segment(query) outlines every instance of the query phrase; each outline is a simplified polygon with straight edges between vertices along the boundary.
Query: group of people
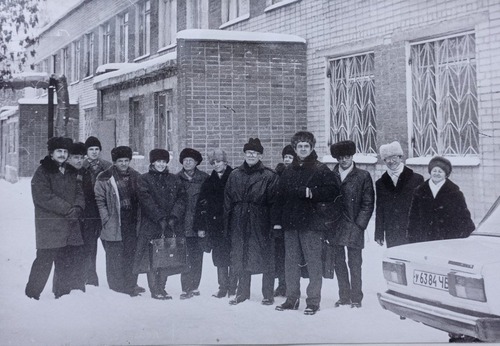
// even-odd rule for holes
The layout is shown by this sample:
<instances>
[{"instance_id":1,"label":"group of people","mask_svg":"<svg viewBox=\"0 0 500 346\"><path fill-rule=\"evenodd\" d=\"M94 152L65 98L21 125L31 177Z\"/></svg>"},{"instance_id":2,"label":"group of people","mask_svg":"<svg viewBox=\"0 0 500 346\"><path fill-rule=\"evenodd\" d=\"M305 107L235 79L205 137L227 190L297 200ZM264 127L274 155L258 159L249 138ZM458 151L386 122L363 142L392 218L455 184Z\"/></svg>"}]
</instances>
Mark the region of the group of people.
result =
<instances>
[{"instance_id":1,"label":"group of people","mask_svg":"<svg viewBox=\"0 0 500 346\"><path fill-rule=\"evenodd\" d=\"M177 174L169 172L170 153L162 149L153 149L149 154L150 170L142 175L131 167L132 151L130 147L119 146L111 150L112 164L100 158L101 142L91 135L83 144L61 136L48 139L48 154L41 162L32 179L32 192L35 208L37 252L25 291L27 296L38 300L54 265L53 291L57 299L75 289L85 290L85 285L99 285L96 268L97 240L101 239L106 258L106 273L109 289L135 297L146 290L137 284L139 274L146 273L151 298L163 300L172 299L165 289L168 276L181 274L182 300L199 295L204 252L212 252L212 260L217 269L219 289L212 297L233 297L228 303L236 305L250 299L251 275L262 274L262 305L273 305L276 296L287 297L275 310L297 310L300 302L300 278L308 277L305 315L312 315L319 311L325 264L325 247L331 252L339 289L339 298L335 306L361 307L363 297L361 268L364 234L376 205L375 240L390 247L407 243L468 236L474 228L464 197L458 186L448 179L452 169L451 163L443 157L434 157L427 166L431 177L428 181L403 164L403 150L398 142L382 145L379 153L388 169L374 185L369 172L358 167L353 160L356 149L355 143L349 140L331 144L330 153L338 162L333 169L319 161L315 149L316 139L310 131L298 131L282 152L283 161L273 170L262 163L264 148L258 138L250 138L243 148L244 160L239 167L231 168L225 150L216 147L207 154L213 169L210 175L198 169L203 159L201 152L191 148L182 149L178 158L182 168ZM181 270L154 267L151 241L163 237L185 237L187 266ZM279 285L274 289L276 277Z\"/></svg>"}]
</instances>

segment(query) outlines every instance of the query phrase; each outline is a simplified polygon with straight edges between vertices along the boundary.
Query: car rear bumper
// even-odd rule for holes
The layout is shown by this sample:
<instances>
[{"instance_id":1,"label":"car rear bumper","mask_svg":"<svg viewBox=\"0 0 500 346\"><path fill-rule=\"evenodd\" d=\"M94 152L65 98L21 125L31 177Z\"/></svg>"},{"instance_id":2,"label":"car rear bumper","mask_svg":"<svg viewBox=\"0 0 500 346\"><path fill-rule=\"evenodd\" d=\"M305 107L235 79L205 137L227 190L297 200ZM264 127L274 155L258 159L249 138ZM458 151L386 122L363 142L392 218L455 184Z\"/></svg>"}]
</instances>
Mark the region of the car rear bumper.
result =
<instances>
[{"instance_id":1,"label":"car rear bumper","mask_svg":"<svg viewBox=\"0 0 500 346\"><path fill-rule=\"evenodd\" d=\"M469 315L466 310L459 312L450 310L445 307L430 303L428 304L423 301L417 301L407 297L403 297L395 295L389 291L377 294L380 305L385 309L393 312L398 315L450 333L461 334L474 337L487 342L496 342L500 341L500 317L496 316L490 317L482 317L474 316L475 312Z\"/></svg>"}]
</instances>

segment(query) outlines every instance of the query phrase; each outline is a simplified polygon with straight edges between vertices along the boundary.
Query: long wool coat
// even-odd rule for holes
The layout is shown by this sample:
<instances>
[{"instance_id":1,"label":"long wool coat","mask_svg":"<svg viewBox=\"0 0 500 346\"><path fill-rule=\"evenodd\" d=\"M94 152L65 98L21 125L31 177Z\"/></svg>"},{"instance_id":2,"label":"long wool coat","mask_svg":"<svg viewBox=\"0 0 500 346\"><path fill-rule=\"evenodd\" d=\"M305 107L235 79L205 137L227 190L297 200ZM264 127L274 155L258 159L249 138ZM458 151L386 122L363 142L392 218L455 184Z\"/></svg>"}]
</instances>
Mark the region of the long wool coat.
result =
<instances>
[{"instance_id":1,"label":"long wool coat","mask_svg":"<svg viewBox=\"0 0 500 346\"><path fill-rule=\"evenodd\" d=\"M183 218L185 212L187 196L180 178L166 170L161 173L151 168L149 172L141 175L137 181L137 191L141 212L141 221L138 234L138 242L135 256L134 267L134 273L141 273L150 271L150 241L161 237L162 233L161 227L159 222L163 219L166 221L173 219L177 222ZM171 237L175 231L177 236L184 237L184 233L179 229L175 230L167 229L165 233L165 237Z\"/></svg>"},{"instance_id":2,"label":"long wool coat","mask_svg":"<svg viewBox=\"0 0 500 346\"><path fill-rule=\"evenodd\" d=\"M77 172L75 168L68 164L64 164L65 170L64 174L59 171L59 165L48 155L40 161L41 164L35 172L31 182L31 189L35 210L36 249L47 249L63 247L69 245L83 245L80 227L78 219L71 219L66 216L72 207L77 206L83 209L85 205L81 184L77 179Z\"/></svg>"},{"instance_id":3,"label":"long wool coat","mask_svg":"<svg viewBox=\"0 0 500 346\"><path fill-rule=\"evenodd\" d=\"M424 177L405 166L395 186L387 171L376 182L376 209L375 240L385 240L387 247L392 247L408 243L406 235L406 230L408 223L408 216L414 189L424 182Z\"/></svg>"},{"instance_id":4,"label":"long wool coat","mask_svg":"<svg viewBox=\"0 0 500 346\"><path fill-rule=\"evenodd\" d=\"M120 199L117 185L113 173L114 166L112 166L99 174L94 188L96 203L98 207L102 224L101 239L108 241L122 241L120 214ZM131 198L136 201L137 198L137 180L140 174L132 168L128 168L130 174L131 184ZM140 213L138 213L137 224L140 224Z\"/></svg>"},{"instance_id":5,"label":"long wool coat","mask_svg":"<svg viewBox=\"0 0 500 346\"><path fill-rule=\"evenodd\" d=\"M336 225L336 231L332 242L337 245L351 247L360 249L364 248L364 231L368 224L374 209L374 203L375 197L372 179L368 171L357 168L354 162L354 166L351 172L345 177L344 181L341 181L338 163L333 169L336 183L340 190L342 205L341 217Z\"/></svg>"},{"instance_id":6,"label":"long wool coat","mask_svg":"<svg viewBox=\"0 0 500 346\"><path fill-rule=\"evenodd\" d=\"M197 230L194 229L194 221L196 206L200 193L201 187L204 182L209 176L208 174L196 168L193 176L191 180L187 178L184 172L184 169L177 173L177 175L181 180L187 195L186 205L186 209L183 220L179 223L179 227L183 227L186 237L197 237Z\"/></svg>"},{"instance_id":7,"label":"long wool coat","mask_svg":"<svg viewBox=\"0 0 500 346\"><path fill-rule=\"evenodd\" d=\"M475 228L463 194L455 183L447 179L434 198L430 189L428 180L419 186L414 192L409 216L408 233L408 238L410 243L438 240L468 237Z\"/></svg>"},{"instance_id":8,"label":"long wool coat","mask_svg":"<svg viewBox=\"0 0 500 346\"><path fill-rule=\"evenodd\" d=\"M205 230L211 246L213 248L212 255L213 262L216 267L228 267L230 264L230 254L231 246L229 237L225 234L223 218L224 210L224 190L230 174L234 170L228 165L220 178L216 171L212 171L211 175L202 185L197 204L194 225L194 230Z\"/></svg>"},{"instance_id":9,"label":"long wool coat","mask_svg":"<svg viewBox=\"0 0 500 346\"><path fill-rule=\"evenodd\" d=\"M250 168L246 162L231 173L227 182L224 195L224 217L225 231L231 235L231 264L236 272L247 271L256 274L265 272L274 273L274 241L271 233L270 210L274 202L278 179L277 173L266 167L260 162Z\"/></svg>"}]
</instances>

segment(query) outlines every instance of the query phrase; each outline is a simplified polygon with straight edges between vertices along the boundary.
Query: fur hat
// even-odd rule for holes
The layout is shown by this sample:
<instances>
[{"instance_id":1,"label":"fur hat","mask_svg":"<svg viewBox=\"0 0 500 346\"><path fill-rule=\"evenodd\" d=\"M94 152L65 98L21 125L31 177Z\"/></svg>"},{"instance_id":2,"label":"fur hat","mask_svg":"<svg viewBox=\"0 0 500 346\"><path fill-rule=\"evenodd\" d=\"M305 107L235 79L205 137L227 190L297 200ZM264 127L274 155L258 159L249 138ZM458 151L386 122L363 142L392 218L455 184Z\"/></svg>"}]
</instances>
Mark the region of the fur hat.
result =
<instances>
[{"instance_id":1,"label":"fur hat","mask_svg":"<svg viewBox=\"0 0 500 346\"><path fill-rule=\"evenodd\" d=\"M196 161L198 166L202 161L202 156L200 152L194 149L190 148L185 148L181 151L180 155L179 160L182 165L184 159L188 157L191 158L192 158Z\"/></svg>"},{"instance_id":2,"label":"fur hat","mask_svg":"<svg viewBox=\"0 0 500 346\"><path fill-rule=\"evenodd\" d=\"M307 142L312 146L310 147L315 148L316 140L314 136L311 132L305 131L299 131L293 135L291 139L291 144L293 148L296 148L296 145L300 142Z\"/></svg>"},{"instance_id":3,"label":"fur hat","mask_svg":"<svg viewBox=\"0 0 500 346\"><path fill-rule=\"evenodd\" d=\"M439 156L434 156L430 161L428 165L428 172L430 173L434 167L437 167L441 168L445 173L448 178L452 171L452 166L451 162L447 159L443 157Z\"/></svg>"},{"instance_id":4,"label":"fur hat","mask_svg":"<svg viewBox=\"0 0 500 346\"><path fill-rule=\"evenodd\" d=\"M399 156L403 156L403 151L401 146L399 142L395 141L392 142L392 143L381 145L380 150L380 155L383 161L385 158L396 155Z\"/></svg>"},{"instance_id":5,"label":"fur hat","mask_svg":"<svg viewBox=\"0 0 500 346\"><path fill-rule=\"evenodd\" d=\"M121 158L127 158L131 160L132 158L132 150L130 147L126 146L119 146L112 149L111 152L112 161L114 162Z\"/></svg>"},{"instance_id":6,"label":"fur hat","mask_svg":"<svg viewBox=\"0 0 500 346\"><path fill-rule=\"evenodd\" d=\"M51 137L47 142L48 152L52 152L57 149L64 149L69 150L71 145L74 141L70 138L60 137Z\"/></svg>"},{"instance_id":7,"label":"fur hat","mask_svg":"<svg viewBox=\"0 0 500 346\"><path fill-rule=\"evenodd\" d=\"M170 155L168 151L163 149L152 149L149 154L149 159L151 164L158 160L164 160L168 163L170 159Z\"/></svg>"},{"instance_id":8,"label":"fur hat","mask_svg":"<svg viewBox=\"0 0 500 346\"><path fill-rule=\"evenodd\" d=\"M289 144L290 145L285 146L282 151L282 158L286 157L284 156L286 155L290 155L294 157L296 156L296 153L293 147Z\"/></svg>"},{"instance_id":9,"label":"fur hat","mask_svg":"<svg viewBox=\"0 0 500 346\"><path fill-rule=\"evenodd\" d=\"M85 142L85 148L88 150L89 147L99 147L99 148L102 152L102 148L101 143L98 138L94 137L95 136L89 136Z\"/></svg>"},{"instance_id":10,"label":"fur hat","mask_svg":"<svg viewBox=\"0 0 500 346\"><path fill-rule=\"evenodd\" d=\"M345 140L347 141L341 141L331 145L330 148L331 155L336 159L337 159L343 156L351 156L355 154L356 152L356 146L354 142L350 140Z\"/></svg>"},{"instance_id":11,"label":"fur hat","mask_svg":"<svg viewBox=\"0 0 500 346\"><path fill-rule=\"evenodd\" d=\"M216 160L218 161L222 161L227 163L227 155L225 151L220 148L216 148L209 153L208 156L209 163L213 165Z\"/></svg>"},{"instance_id":12,"label":"fur hat","mask_svg":"<svg viewBox=\"0 0 500 346\"><path fill-rule=\"evenodd\" d=\"M87 152L87 150L84 143L80 142L75 142L71 144L68 151L70 155L80 155L85 156Z\"/></svg>"},{"instance_id":13,"label":"fur hat","mask_svg":"<svg viewBox=\"0 0 500 346\"><path fill-rule=\"evenodd\" d=\"M262 145L261 144L260 139L256 137L255 139L250 137L248 143L245 144L243 148L243 152L248 151L246 150L251 150L261 153L259 154L263 154L264 149Z\"/></svg>"}]
</instances>

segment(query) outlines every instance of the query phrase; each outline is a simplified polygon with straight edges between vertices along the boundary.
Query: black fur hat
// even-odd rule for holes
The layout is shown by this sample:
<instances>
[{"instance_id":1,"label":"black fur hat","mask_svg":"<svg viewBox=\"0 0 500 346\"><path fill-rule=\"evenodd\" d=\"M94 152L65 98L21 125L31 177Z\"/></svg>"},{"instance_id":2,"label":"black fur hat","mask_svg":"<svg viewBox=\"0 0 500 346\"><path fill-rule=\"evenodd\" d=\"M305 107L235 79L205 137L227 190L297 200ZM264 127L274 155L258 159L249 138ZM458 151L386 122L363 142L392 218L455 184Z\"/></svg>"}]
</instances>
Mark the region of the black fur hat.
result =
<instances>
[{"instance_id":1,"label":"black fur hat","mask_svg":"<svg viewBox=\"0 0 500 346\"><path fill-rule=\"evenodd\" d=\"M102 148L101 143L98 138L94 137L95 136L89 136L85 142L85 146L87 150L90 147L95 147L93 146L99 147L99 148L102 152Z\"/></svg>"},{"instance_id":2,"label":"black fur hat","mask_svg":"<svg viewBox=\"0 0 500 346\"><path fill-rule=\"evenodd\" d=\"M154 149L150 151L149 155L150 163L153 163L158 160L164 160L168 163L170 159L170 155L168 151L163 149Z\"/></svg>"},{"instance_id":3,"label":"black fur hat","mask_svg":"<svg viewBox=\"0 0 500 346\"><path fill-rule=\"evenodd\" d=\"M291 139L291 144L293 148L297 148L296 147L299 142L308 142L311 146L311 148L315 148L316 140L314 136L315 135L308 131L299 131L293 135Z\"/></svg>"},{"instance_id":4,"label":"black fur hat","mask_svg":"<svg viewBox=\"0 0 500 346\"><path fill-rule=\"evenodd\" d=\"M260 139L256 137L255 139L253 138L249 138L249 142L244 145L243 152L248 151L246 150L251 150L261 153L259 154L263 154L264 149L262 145L261 144Z\"/></svg>"},{"instance_id":5,"label":"black fur hat","mask_svg":"<svg viewBox=\"0 0 500 346\"><path fill-rule=\"evenodd\" d=\"M452 166L451 162L447 159L441 156L434 156L430 161L428 165L428 172L430 173L435 166L440 167L445 173L447 178L448 177L449 177L452 171Z\"/></svg>"},{"instance_id":6,"label":"black fur hat","mask_svg":"<svg viewBox=\"0 0 500 346\"><path fill-rule=\"evenodd\" d=\"M64 149L69 150L71 145L74 141L70 138L60 137L51 137L47 142L48 152L52 152L57 149Z\"/></svg>"},{"instance_id":7,"label":"black fur hat","mask_svg":"<svg viewBox=\"0 0 500 346\"><path fill-rule=\"evenodd\" d=\"M75 142L73 143L72 143L68 151L70 155L82 155L82 156L86 155L87 151L87 149L84 143L80 142Z\"/></svg>"},{"instance_id":8,"label":"black fur hat","mask_svg":"<svg viewBox=\"0 0 500 346\"><path fill-rule=\"evenodd\" d=\"M286 155L290 155L294 157L296 156L296 153L292 146L292 145L288 144L290 145L285 146L282 151L282 158L286 157L284 156Z\"/></svg>"},{"instance_id":9,"label":"black fur hat","mask_svg":"<svg viewBox=\"0 0 500 346\"><path fill-rule=\"evenodd\" d=\"M356 146L354 142L349 140L345 140L347 141L341 141L331 145L330 148L331 155L336 159L337 159L343 156L351 156L355 154L356 152Z\"/></svg>"},{"instance_id":10,"label":"black fur hat","mask_svg":"<svg viewBox=\"0 0 500 346\"><path fill-rule=\"evenodd\" d=\"M192 158L196 161L198 166L202 161L202 156L200 152L194 149L190 148L184 148L181 152L179 157L179 161L182 165L184 159L188 157L191 158Z\"/></svg>"},{"instance_id":11,"label":"black fur hat","mask_svg":"<svg viewBox=\"0 0 500 346\"><path fill-rule=\"evenodd\" d=\"M121 158L127 158L131 160L132 158L132 150L130 147L126 146L119 146L112 149L111 152L112 161L114 162Z\"/></svg>"}]
</instances>

